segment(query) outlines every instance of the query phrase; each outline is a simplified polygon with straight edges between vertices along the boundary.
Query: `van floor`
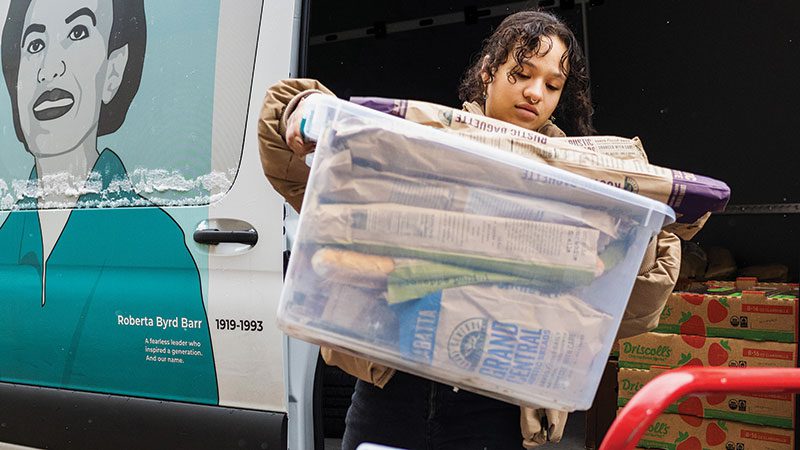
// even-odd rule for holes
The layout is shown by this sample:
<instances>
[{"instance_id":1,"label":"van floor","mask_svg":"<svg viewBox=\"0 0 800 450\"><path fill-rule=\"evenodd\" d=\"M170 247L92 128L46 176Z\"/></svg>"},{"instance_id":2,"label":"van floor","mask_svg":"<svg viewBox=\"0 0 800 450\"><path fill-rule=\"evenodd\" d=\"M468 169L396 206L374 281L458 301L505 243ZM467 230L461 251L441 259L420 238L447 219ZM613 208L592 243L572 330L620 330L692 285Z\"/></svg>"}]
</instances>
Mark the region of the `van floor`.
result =
<instances>
[{"instance_id":1,"label":"van floor","mask_svg":"<svg viewBox=\"0 0 800 450\"><path fill-rule=\"evenodd\" d=\"M544 449L552 448L562 450L585 450L585 412L579 411L570 414L562 441L557 444L552 444L542 447ZM325 450L341 450L341 440L337 439L325 438Z\"/></svg>"}]
</instances>

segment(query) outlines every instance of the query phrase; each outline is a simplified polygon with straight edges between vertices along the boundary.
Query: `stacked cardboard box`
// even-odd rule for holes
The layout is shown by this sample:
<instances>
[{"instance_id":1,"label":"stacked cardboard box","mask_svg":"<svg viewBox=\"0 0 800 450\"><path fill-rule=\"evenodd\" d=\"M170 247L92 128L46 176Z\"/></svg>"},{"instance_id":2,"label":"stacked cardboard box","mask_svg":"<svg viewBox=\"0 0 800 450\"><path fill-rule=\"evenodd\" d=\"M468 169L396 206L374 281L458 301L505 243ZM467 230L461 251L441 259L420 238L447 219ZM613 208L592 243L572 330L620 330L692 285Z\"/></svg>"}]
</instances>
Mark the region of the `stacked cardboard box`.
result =
<instances>
[{"instance_id":1,"label":"stacked cardboard box","mask_svg":"<svg viewBox=\"0 0 800 450\"><path fill-rule=\"evenodd\" d=\"M764 284L752 279L740 279L735 282L712 282L690 286L686 291L673 293L663 311L658 331L622 340L619 347L618 406L622 408L641 387L664 371L684 366L771 367L796 367L798 362L797 346L798 326L798 297L796 284ZM753 448L773 450L794 449L796 396L788 394L751 394L731 393L696 397L686 397L673 404L646 433L639 445L646 448L676 449L706 448L710 449Z\"/></svg>"},{"instance_id":2,"label":"stacked cardboard box","mask_svg":"<svg viewBox=\"0 0 800 450\"><path fill-rule=\"evenodd\" d=\"M736 449L748 450L752 449L765 450L794 450L794 430L752 425L738 422L705 419L692 416L672 414L663 414L648 428L638 446L642 448L651 448L675 450Z\"/></svg>"},{"instance_id":3,"label":"stacked cardboard box","mask_svg":"<svg viewBox=\"0 0 800 450\"><path fill-rule=\"evenodd\" d=\"M760 341L791 342L798 342L798 284L757 283L753 278L738 279L736 283L728 282L711 282L691 286L685 291L672 293L661 315L659 326L655 331L666 333L735 338Z\"/></svg>"}]
</instances>

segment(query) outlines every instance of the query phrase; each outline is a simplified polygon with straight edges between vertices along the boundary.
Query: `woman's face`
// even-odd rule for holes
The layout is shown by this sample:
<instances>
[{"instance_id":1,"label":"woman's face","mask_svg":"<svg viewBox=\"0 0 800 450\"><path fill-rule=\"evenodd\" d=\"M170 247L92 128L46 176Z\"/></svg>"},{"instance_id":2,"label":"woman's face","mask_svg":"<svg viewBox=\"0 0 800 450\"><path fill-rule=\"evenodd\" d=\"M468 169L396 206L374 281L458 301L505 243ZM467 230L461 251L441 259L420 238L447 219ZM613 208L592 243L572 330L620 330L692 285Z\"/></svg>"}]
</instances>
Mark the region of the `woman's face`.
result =
<instances>
[{"instance_id":1,"label":"woman's face","mask_svg":"<svg viewBox=\"0 0 800 450\"><path fill-rule=\"evenodd\" d=\"M497 70L491 83L487 84L485 107L486 116L508 122L530 130L538 130L551 117L557 106L566 81L566 76L561 70L561 59L567 50L565 45L560 38L547 36L542 38L539 55L533 54L522 62L522 71L510 81L507 75L515 66L516 62L511 52L505 62Z\"/></svg>"},{"instance_id":2,"label":"woman's face","mask_svg":"<svg viewBox=\"0 0 800 450\"><path fill-rule=\"evenodd\" d=\"M104 96L103 92L108 76L108 40L113 19L112 0L33 0L28 8L23 28L17 90L17 104L21 128L30 151L36 156L51 156L72 150L88 139L96 139L101 104Z\"/></svg>"}]
</instances>

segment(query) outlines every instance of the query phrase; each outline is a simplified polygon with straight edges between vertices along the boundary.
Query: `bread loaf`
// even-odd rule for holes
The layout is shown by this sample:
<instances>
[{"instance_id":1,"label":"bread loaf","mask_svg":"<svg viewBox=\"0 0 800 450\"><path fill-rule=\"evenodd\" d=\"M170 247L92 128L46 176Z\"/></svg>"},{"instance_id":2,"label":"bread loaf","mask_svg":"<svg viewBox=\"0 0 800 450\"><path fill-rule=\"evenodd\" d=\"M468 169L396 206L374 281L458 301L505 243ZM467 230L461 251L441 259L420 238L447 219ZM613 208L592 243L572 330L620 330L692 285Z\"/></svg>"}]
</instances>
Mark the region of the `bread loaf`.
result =
<instances>
[{"instance_id":1,"label":"bread loaf","mask_svg":"<svg viewBox=\"0 0 800 450\"><path fill-rule=\"evenodd\" d=\"M380 289L385 288L388 274L394 270L395 266L393 259L385 256L371 255L352 251L326 247L317 250L312 258L312 267L317 275L331 281L359 286L371 289Z\"/></svg>"}]
</instances>

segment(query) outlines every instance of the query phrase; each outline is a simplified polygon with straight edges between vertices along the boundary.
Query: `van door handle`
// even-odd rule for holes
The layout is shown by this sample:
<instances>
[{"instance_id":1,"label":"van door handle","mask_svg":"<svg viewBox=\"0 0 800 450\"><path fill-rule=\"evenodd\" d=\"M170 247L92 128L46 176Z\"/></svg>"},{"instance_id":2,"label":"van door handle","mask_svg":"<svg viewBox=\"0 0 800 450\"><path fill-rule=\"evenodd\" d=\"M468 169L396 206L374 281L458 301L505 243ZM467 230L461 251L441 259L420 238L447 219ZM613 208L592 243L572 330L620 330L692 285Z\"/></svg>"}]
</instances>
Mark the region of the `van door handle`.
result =
<instances>
[{"instance_id":1,"label":"van door handle","mask_svg":"<svg viewBox=\"0 0 800 450\"><path fill-rule=\"evenodd\" d=\"M201 230L196 230L193 234L194 241L201 244L214 245L222 243L237 243L249 245L255 245L258 240L258 233L255 229L235 231L227 231L215 229L203 229Z\"/></svg>"}]
</instances>

